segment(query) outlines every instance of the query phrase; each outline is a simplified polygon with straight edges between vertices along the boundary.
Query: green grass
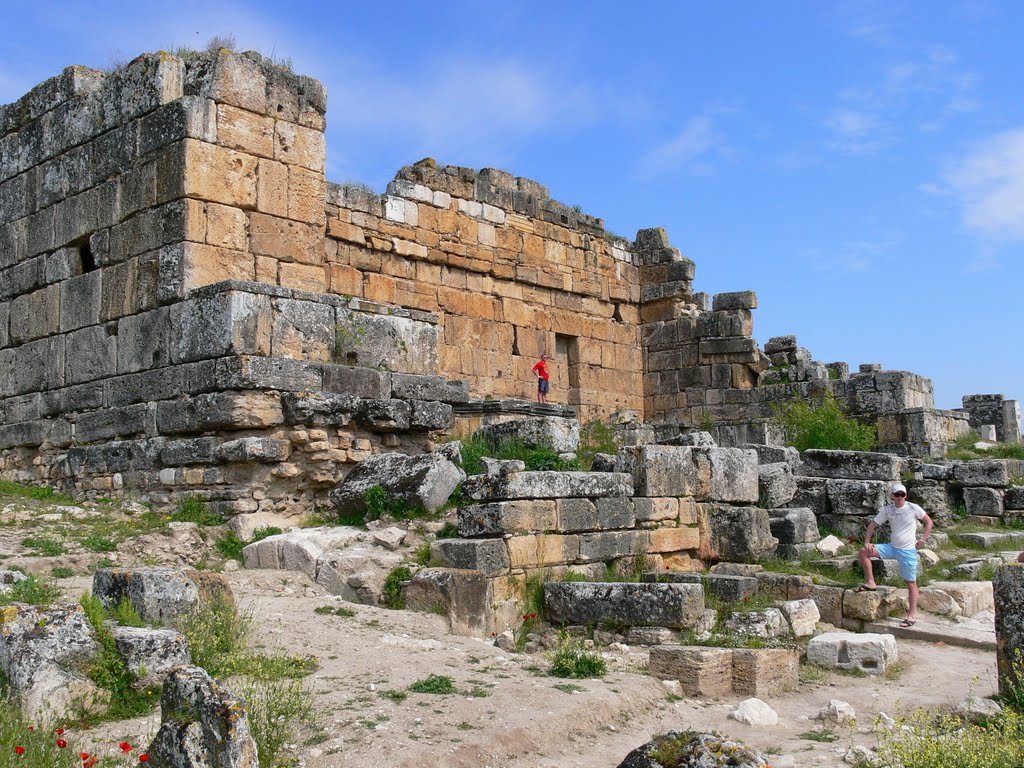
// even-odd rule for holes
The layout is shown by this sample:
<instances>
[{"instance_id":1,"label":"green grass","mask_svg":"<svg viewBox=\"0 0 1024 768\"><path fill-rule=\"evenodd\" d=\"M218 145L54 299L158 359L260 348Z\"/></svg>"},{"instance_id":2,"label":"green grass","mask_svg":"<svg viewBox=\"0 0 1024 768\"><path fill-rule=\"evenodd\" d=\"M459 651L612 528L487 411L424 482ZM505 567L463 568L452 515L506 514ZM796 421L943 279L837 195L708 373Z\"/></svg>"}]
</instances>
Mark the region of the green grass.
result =
<instances>
[{"instance_id":1,"label":"green grass","mask_svg":"<svg viewBox=\"0 0 1024 768\"><path fill-rule=\"evenodd\" d=\"M282 528L274 526L265 526L255 530L251 540L249 543L255 543L271 536L279 535L284 532Z\"/></svg>"},{"instance_id":2,"label":"green grass","mask_svg":"<svg viewBox=\"0 0 1024 768\"><path fill-rule=\"evenodd\" d=\"M584 692L586 689L575 684L567 683L555 684L552 687L565 693L570 694Z\"/></svg>"},{"instance_id":3,"label":"green grass","mask_svg":"<svg viewBox=\"0 0 1024 768\"><path fill-rule=\"evenodd\" d=\"M402 582L411 580L413 575L408 566L398 566L390 571L385 581L382 598L382 603L384 607L391 609L405 609L405 600L401 585Z\"/></svg>"},{"instance_id":4,"label":"green grass","mask_svg":"<svg viewBox=\"0 0 1024 768\"><path fill-rule=\"evenodd\" d=\"M67 551L62 543L48 538L41 538L27 537L20 543L25 547L32 550L41 555L52 557L64 554Z\"/></svg>"},{"instance_id":5,"label":"green grass","mask_svg":"<svg viewBox=\"0 0 1024 768\"><path fill-rule=\"evenodd\" d=\"M954 447L947 451L946 458L950 459L967 461L981 459L1014 459L1019 460L1024 459L1024 445L1019 444L1003 443L994 444L991 448L983 449L973 447L982 439L975 431L962 436L955 441Z\"/></svg>"},{"instance_id":6,"label":"green grass","mask_svg":"<svg viewBox=\"0 0 1024 768\"><path fill-rule=\"evenodd\" d=\"M598 420L588 422L581 427L580 436L580 445L577 452L580 469L590 470L595 454L601 453L615 455L621 447L621 441L610 426Z\"/></svg>"},{"instance_id":7,"label":"green grass","mask_svg":"<svg viewBox=\"0 0 1024 768\"><path fill-rule=\"evenodd\" d=\"M255 629L255 621L249 612L239 612L233 603L226 600L214 600L209 602L204 602L181 623L179 629L188 641L194 664L205 668L214 678L222 678L244 670L249 643Z\"/></svg>"},{"instance_id":8,"label":"green grass","mask_svg":"<svg viewBox=\"0 0 1024 768\"><path fill-rule=\"evenodd\" d=\"M234 531L230 531L215 541L215 546L218 552L227 560L235 560L240 562L243 560L242 551L247 543L238 537Z\"/></svg>"},{"instance_id":9,"label":"green grass","mask_svg":"<svg viewBox=\"0 0 1024 768\"><path fill-rule=\"evenodd\" d=\"M426 678L416 681L407 687L410 692L443 695L448 695L457 693L451 677L439 675L431 675Z\"/></svg>"},{"instance_id":10,"label":"green grass","mask_svg":"<svg viewBox=\"0 0 1024 768\"><path fill-rule=\"evenodd\" d=\"M257 747L259 768L275 768L299 764L295 756L284 756L300 730L307 729L315 723L317 715L312 695L299 679L249 676L232 683L232 690L243 698L247 704L249 726Z\"/></svg>"},{"instance_id":11,"label":"green grass","mask_svg":"<svg viewBox=\"0 0 1024 768\"><path fill-rule=\"evenodd\" d=\"M314 613L321 615L333 615L348 618L356 616L356 612L350 609L344 607L320 606L314 609Z\"/></svg>"},{"instance_id":12,"label":"green grass","mask_svg":"<svg viewBox=\"0 0 1024 768\"><path fill-rule=\"evenodd\" d=\"M92 534L80 540L80 543L87 549L98 552L109 552L116 551L117 547L117 543L111 539L98 534Z\"/></svg>"},{"instance_id":13,"label":"green grass","mask_svg":"<svg viewBox=\"0 0 1024 768\"><path fill-rule=\"evenodd\" d=\"M881 768L1020 768L1024 763L1024 716L1011 708L984 724L973 724L951 715L936 715L920 710L908 717L899 719L895 728L882 734L877 765Z\"/></svg>"},{"instance_id":14,"label":"green grass","mask_svg":"<svg viewBox=\"0 0 1024 768\"><path fill-rule=\"evenodd\" d=\"M58 504L73 504L77 503L72 497L59 493L53 488L49 486L37 486L18 483L12 481L0 480L0 495L20 497L52 502Z\"/></svg>"},{"instance_id":15,"label":"green grass","mask_svg":"<svg viewBox=\"0 0 1024 768\"><path fill-rule=\"evenodd\" d=\"M179 503L178 507L170 517L174 522L189 522L208 527L220 525L224 522L220 515L210 511L204 501L195 497L184 497Z\"/></svg>"},{"instance_id":16,"label":"green grass","mask_svg":"<svg viewBox=\"0 0 1024 768\"><path fill-rule=\"evenodd\" d=\"M556 677L580 679L585 678L596 678L603 677L607 671L606 663L599 653L587 649L581 640L572 638L567 633L563 632L558 646L551 656L551 666L549 670L549 674Z\"/></svg>"},{"instance_id":17,"label":"green grass","mask_svg":"<svg viewBox=\"0 0 1024 768\"><path fill-rule=\"evenodd\" d=\"M819 729L799 734L798 738L821 743L832 743L839 740L839 736L833 731L829 729Z\"/></svg>"},{"instance_id":18,"label":"green grass","mask_svg":"<svg viewBox=\"0 0 1024 768\"><path fill-rule=\"evenodd\" d=\"M481 474L483 470L482 459L486 457L501 460L523 460L528 471L555 470L559 471L580 469L579 461L566 461L560 458L558 452L549 447L530 448L515 440L504 440L493 443L481 437L474 437L462 441L462 466L468 475Z\"/></svg>"},{"instance_id":19,"label":"green grass","mask_svg":"<svg viewBox=\"0 0 1024 768\"><path fill-rule=\"evenodd\" d=\"M28 718L17 704L4 696L0 696L0 768L82 768L82 762L76 744L63 748L57 746L56 726L49 722ZM23 754L16 754L16 747L24 750Z\"/></svg>"},{"instance_id":20,"label":"green grass","mask_svg":"<svg viewBox=\"0 0 1024 768\"><path fill-rule=\"evenodd\" d=\"M394 690L383 690L379 692L379 696L393 701L397 703L400 703L404 701L408 698L408 694L406 691Z\"/></svg>"},{"instance_id":21,"label":"green grass","mask_svg":"<svg viewBox=\"0 0 1024 768\"><path fill-rule=\"evenodd\" d=\"M18 602L34 605L48 605L57 600L61 594L53 584L41 580L32 574L25 579L12 585L10 591L0 594L0 606Z\"/></svg>"},{"instance_id":22,"label":"green grass","mask_svg":"<svg viewBox=\"0 0 1024 768\"><path fill-rule=\"evenodd\" d=\"M65 566L56 566L51 571L52 576L58 579L69 578L75 575L75 569Z\"/></svg>"}]
</instances>

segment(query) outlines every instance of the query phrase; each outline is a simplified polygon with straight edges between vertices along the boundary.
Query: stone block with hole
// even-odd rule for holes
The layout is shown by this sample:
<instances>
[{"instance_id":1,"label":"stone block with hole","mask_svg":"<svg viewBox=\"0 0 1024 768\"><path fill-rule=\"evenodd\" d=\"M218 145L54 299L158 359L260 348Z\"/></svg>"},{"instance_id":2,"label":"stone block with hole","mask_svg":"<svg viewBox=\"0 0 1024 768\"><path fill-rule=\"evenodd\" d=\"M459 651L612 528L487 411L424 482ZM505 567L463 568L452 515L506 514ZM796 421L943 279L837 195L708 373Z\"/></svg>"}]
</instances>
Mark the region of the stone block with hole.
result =
<instances>
[{"instance_id":1,"label":"stone block with hole","mask_svg":"<svg viewBox=\"0 0 1024 768\"><path fill-rule=\"evenodd\" d=\"M889 634L830 632L813 638L808 642L807 655L808 663L827 669L856 670L871 675L884 675L889 668L898 662L898 651L895 637Z\"/></svg>"},{"instance_id":2,"label":"stone block with hole","mask_svg":"<svg viewBox=\"0 0 1024 768\"><path fill-rule=\"evenodd\" d=\"M648 667L649 674L661 680L677 680L683 692L687 697L712 698L721 698L731 695L732 689L733 650L725 648L695 647L674 645L659 645L651 648Z\"/></svg>"}]
</instances>

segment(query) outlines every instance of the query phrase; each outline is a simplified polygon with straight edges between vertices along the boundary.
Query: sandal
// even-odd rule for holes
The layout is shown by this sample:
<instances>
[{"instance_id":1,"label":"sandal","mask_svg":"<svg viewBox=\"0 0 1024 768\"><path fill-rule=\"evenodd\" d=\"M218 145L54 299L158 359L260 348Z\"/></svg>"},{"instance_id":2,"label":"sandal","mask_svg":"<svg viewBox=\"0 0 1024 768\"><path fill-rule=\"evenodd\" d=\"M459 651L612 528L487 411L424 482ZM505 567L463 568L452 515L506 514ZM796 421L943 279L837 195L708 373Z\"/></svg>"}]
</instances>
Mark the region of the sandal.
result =
<instances>
[{"instance_id":1,"label":"sandal","mask_svg":"<svg viewBox=\"0 0 1024 768\"><path fill-rule=\"evenodd\" d=\"M865 584L859 586L853 591L856 593L873 592L877 592L877 587L870 587Z\"/></svg>"},{"instance_id":2,"label":"sandal","mask_svg":"<svg viewBox=\"0 0 1024 768\"><path fill-rule=\"evenodd\" d=\"M910 628L916 624L916 620L905 619L898 625L902 628Z\"/></svg>"}]
</instances>

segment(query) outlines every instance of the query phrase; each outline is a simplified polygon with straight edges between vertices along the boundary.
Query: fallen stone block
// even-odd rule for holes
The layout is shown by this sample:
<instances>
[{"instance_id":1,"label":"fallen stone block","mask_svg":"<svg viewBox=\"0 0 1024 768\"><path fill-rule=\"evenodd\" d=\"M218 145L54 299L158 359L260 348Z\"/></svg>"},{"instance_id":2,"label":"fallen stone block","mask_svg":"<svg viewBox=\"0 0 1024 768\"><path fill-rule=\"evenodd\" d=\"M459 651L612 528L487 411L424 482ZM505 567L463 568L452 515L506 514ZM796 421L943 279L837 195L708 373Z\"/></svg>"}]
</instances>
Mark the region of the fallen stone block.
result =
<instances>
[{"instance_id":1,"label":"fallen stone block","mask_svg":"<svg viewBox=\"0 0 1024 768\"><path fill-rule=\"evenodd\" d=\"M806 598L801 600L783 601L779 607L789 626L792 635L797 638L808 637L814 634L817 624L821 617L815 599Z\"/></svg>"},{"instance_id":2,"label":"fallen stone block","mask_svg":"<svg viewBox=\"0 0 1024 768\"><path fill-rule=\"evenodd\" d=\"M981 487L964 487L963 494L965 508L968 515L984 517L1002 517L1004 511L1003 492L995 488Z\"/></svg>"},{"instance_id":3,"label":"fallen stone block","mask_svg":"<svg viewBox=\"0 0 1024 768\"><path fill-rule=\"evenodd\" d=\"M733 649L732 670L733 693L758 696L775 694L796 689L798 685L799 661L799 652L794 649Z\"/></svg>"},{"instance_id":4,"label":"fallen stone block","mask_svg":"<svg viewBox=\"0 0 1024 768\"><path fill-rule=\"evenodd\" d=\"M969 617L981 612L994 610L994 597L993 586L991 582L959 582L933 582L929 584L929 588L943 591L951 597L957 604L962 615Z\"/></svg>"},{"instance_id":5,"label":"fallen stone block","mask_svg":"<svg viewBox=\"0 0 1024 768\"><path fill-rule=\"evenodd\" d=\"M789 626L778 608L769 608L762 611L736 612L731 613L725 622L725 628L737 634L768 639L789 634Z\"/></svg>"},{"instance_id":6,"label":"fallen stone block","mask_svg":"<svg viewBox=\"0 0 1024 768\"><path fill-rule=\"evenodd\" d=\"M657 583L653 584L635 583L549 582L544 585L544 601L546 617L551 621L569 624L610 623L623 626L660 626L672 628L693 628L704 611L703 589L698 585Z\"/></svg>"},{"instance_id":7,"label":"fallen stone block","mask_svg":"<svg viewBox=\"0 0 1024 768\"><path fill-rule=\"evenodd\" d=\"M449 631L455 634L469 636L487 636L491 630L488 608L492 603L489 579L482 572L439 568L425 568L416 573L412 579L404 585L403 592L407 609L426 612L435 612L445 616L449 624Z\"/></svg>"},{"instance_id":8,"label":"fallen stone block","mask_svg":"<svg viewBox=\"0 0 1024 768\"><path fill-rule=\"evenodd\" d=\"M62 719L73 716L77 706L83 705L89 708L99 705L106 699L104 693L82 673L98 658L101 650L94 630L82 607L77 604L34 606L17 603L0 608L0 671L11 698L16 701L28 717L34 719Z\"/></svg>"},{"instance_id":9,"label":"fallen stone block","mask_svg":"<svg viewBox=\"0 0 1024 768\"><path fill-rule=\"evenodd\" d=\"M813 585L811 599L814 600L819 612L820 620L836 626L841 626L843 619L843 588L821 585Z\"/></svg>"},{"instance_id":10,"label":"fallen stone block","mask_svg":"<svg viewBox=\"0 0 1024 768\"><path fill-rule=\"evenodd\" d=\"M524 471L501 476L476 475L468 477L462 487L463 496L474 501L492 501L522 499L594 498L603 497L630 497L633 492L632 479L628 474L567 471Z\"/></svg>"},{"instance_id":11,"label":"fallen stone block","mask_svg":"<svg viewBox=\"0 0 1024 768\"><path fill-rule=\"evenodd\" d=\"M659 645L651 648L649 658L648 673L658 679L678 681L684 694L689 697L710 698L721 698L729 696L732 692L732 650L725 648L698 647L671 645Z\"/></svg>"},{"instance_id":12,"label":"fallen stone block","mask_svg":"<svg viewBox=\"0 0 1024 768\"><path fill-rule=\"evenodd\" d=\"M297 570L305 573L312 579L316 579L318 563L325 553L333 549L344 547L363 538L363 532L358 529L350 527L318 527L320 528L293 529L281 534L274 535L248 545L243 550L244 565L249 569Z\"/></svg>"},{"instance_id":13,"label":"fallen stone block","mask_svg":"<svg viewBox=\"0 0 1024 768\"><path fill-rule=\"evenodd\" d=\"M822 634L810 640L807 649L807 662L826 669L858 670L869 675L884 675L891 665L898 661L896 638L887 634L833 632Z\"/></svg>"},{"instance_id":14,"label":"fallen stone block","mask_svg":"<svg viewBox=\"0 0 1024 768\"><path fill-rule=\"evenodd\" d=\"M845 548L845 542L834 535L830 534L819 541L816 545L817 550L823 555L828 558L834 558L839 552Z\"/></svg>"},{"instance_id":15,"label":"fallen stone block","mask_svg":"<svg viewBox=\"0 0 1024 768\"><path fill-rule=\"evenodd\" d=\"M891 482L887 481L830 479L825 482L830 514L837 516L849 515L854 516L872 516L882 507L889 503Z\"/></svg>"},{"instance_id":16,"label":"fallen stone block","mask_svg":"<svg viewBox=\"0 0 1024 768\"><path fill-rule=\"evenodd\" d=\"M827 727L853 727L856 723L856 716L854 708L846 702L838 699L831 699L829 703L819 711L815 719L820 721Z\"/></svg>"},{"instance_id":17,"label":"fallen stone block","mask_svg":"<svg viewBox=\"0 0 1024 768\"><path fill-rule=\"evenodd\" d=\"M874 480L892 482L899 480L902 472L902 460L893 454L837 450L810 449L803 452L802 459L801 473L807 476L854 480Z\"/></svg>"},{"instance_id":18,"label":"fallen stone block","mask_svg":"<svg viewBox=\"0 0 1024 768\"><path fill-rule=\"evenodd\" d=\"M677 644L679 640L679 632L663 627L628 627L623 640L627 645L656 646L671 644Z\"/></svg>"},{"instance_id":19,"label":"fallen stone block","mask_svg":"<svg viewBox=\"0 0 1024 768\"><path fill-rule=\"evenodd\" d=\"M854 589L848 589L844 591L842 604L844 618L865 621L875 621L887 617L886 598L891 590L886 587L880 587L875 591L867 591L859 592Z\"/></svg>"},{"instance_id":20,"label":"fallen stone block","mask_svg":"<svg viewBox=\"0 0 1024 768\"><path fill-rule=\"evenodd\" d=\"M101 600L106 608L115 609L123 601L128 600L146 623L159 623L171 626L191 615L203 604L217 603L234 604L234 598L230 586L223 575L186 568L154 567L133 568L101 568L96 571L93 578L93 595Z\"/></svg>"},{"instance_id":21,"label":"fallen stone block","mask_svg":"<svg viewBox=\"0 0 1024 768\"><path fill-rule=\"evenodd\" d=\"M617 768L661 768L663 764L650 755L678 754L686 756L688 766L713 766L724 765L723 760L728 759L728 765L738 768L760 768L769 765L769 760L758 751L738 741L726 738L717 732L697 733L693 731L672 731L658 737L630 752ZM772 760L781 768L782 764Z\"/></svg>"},{"instance_id":22,"label":"fallen stone block","mask_svg":"<svg viewBox=\"0 0 1024 768\"><path fill-rule=\"evenodd\" d=\"M693 494L698 501L709 501L753 504L758 502L758 457L756 451L736 448L696 448L692 449L696 473L696 488Z\"/></svg>"},{"instance_id":23,"label":"fallen stone block","mask_svg":"<svg viewBox=\"0 0 1024 768\"><path fill-rule=\"evenodd\" d=\"M814 585L812 578L808 576L769 572L762 572L757 574L760 589L778 600L799 600L811 597Z\"/></svg>"},{"instance_id":24,"label":"fallen stone block","mask_svg":"<svg viewBox=\"0 0 1024 768\"><path fill-rule=\"evenodd\" d=\"M165 680L161 696L161 725L147 752L155 765L225 768L258 768L257 746L250 729L245 702L212 678L201 667L187 666L175 669Z\"/></svg>"},{"instance_id":25,"label":"fallen stone block","mask_svg":"<svg viewBox=\"0 0 1024 768\"><path fill-rule=\"evenodd\" d=\"M175 630L146 627L115 626L110 629L118 651L128 670L137 677L135 686L141 690L162 684L163 680L175 667L190 664L192 660L185 637Z\"/></svg>"},{"instance_id":26,"label":"fallen stone block","mask_svg":"<svg viewBox=\"0 0 1024 768\"><path fill-rule=\"evenodd\" d=\"M390 551L378 546L360 542L340 549L323 551L313 564L314 572L310 575L317 584L329 592L349 601L369 605L380 605L389 574L406 560L402 551Z\"/></svg>"},{"instance_id":27,"label":"fallen stone block","mask_svg":"<svg viewBox=\"0 0 1024 768\"><path fill-rule=\"evenodd\" d=\"M1020 658L1024 651L1024 564L1010 563L998 569L993 582L999 691L1001 695L1007 696L1024 686L1024 670L1021 666Z\"/></svg>"},{"instance_id":28,"label":"fallen stone block","mask_svg":"<svg viewBox=\"0 0 1024 768\"><path fill-rule=\"evenodd\" d=\"M950 617L962 615L962 609L949 594L939 589L930 586L920 588L918 606L920 610L929 613Z\"/></svg>"},{"instance_id":29,"label":"fallen stone block","mask_svg":"<svg viewBox=\"0 0 1024 768\"><path fill-rule=\"evenodd\" d=\"M577 451L580 443L580 423L576 419L553 416L535 418L517 419L499 423L483 426L474 433L474 437L485 440L492 445L499 445L503 443L517 443L529 448L549 448L560 453Z\"/></svg>"},{"instance_id":30,"label":"fallen stone block","mask_svg":"<svg viewBox=\"0 0 1024 768\"><path fill-rule=\"evenodd\" d=\"M953 464L953 479L956 484L966 487L977 487L1006 488L1009 483L1010 473L1006 460L977 460Z\"/></svg>"},{"instance_id":31,"label":"fallen stone block","mask_svg":"<svg viewBox=\"0 0 1024 768\"><path fill-rule=\"evenodd\" d=\"M438 511L448 500L455 489L465 478L465 473L440 453L434 452L415 456L396 453L374 454L359 464L330 493L330 499L339 515L346 517L367 511L367 493L376 486L383 488L392 500L400 500L411 506L433 512Z\"/></svg>"}]
</instances>

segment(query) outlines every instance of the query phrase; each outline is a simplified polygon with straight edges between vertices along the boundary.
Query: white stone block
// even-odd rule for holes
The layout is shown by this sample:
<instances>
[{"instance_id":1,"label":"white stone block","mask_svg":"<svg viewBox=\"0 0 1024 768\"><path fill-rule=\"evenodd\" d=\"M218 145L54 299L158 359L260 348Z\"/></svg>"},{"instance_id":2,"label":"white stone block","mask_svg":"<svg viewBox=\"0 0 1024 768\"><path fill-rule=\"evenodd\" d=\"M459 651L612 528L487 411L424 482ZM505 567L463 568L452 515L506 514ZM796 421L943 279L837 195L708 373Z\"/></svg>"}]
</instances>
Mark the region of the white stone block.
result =
<instances>
[{"instance_id":1,"label":"white stone block","mask_svg":"<svg viewBox=\"0 0 1024 768\"><path fill-rule=\"evenodd\" d=\"M824 556L830 558L834 557L845 547L845 543L840 539L834 535L830 534L819 541L816 547Z\"/></svg>"},{"instance_id":2,"label":"white stone block","mask_svg":"<svg viewBox=\"0 0 1024 768\"><path fill-rule=\"evenodd\" d=\"M495 246L496 242L496 238L495 229L493 225L482 222L478 224L478 240L481 245L491 246Z\"/></svg>"},{"instance_id":3,"label":"white stone block","mask_svg":"<svg viewBox=\"0 0 1024 768\"><path fill-rule=\"evenodd\" d=\"M415 202L398 197L388 196L385 199L385 206L384 208L385 216L388 220L413 226L418 225L418 207Z\"/></svg>"},{"instance_id":4,"label":"white stone block","mask_svg":"<svg viewBox=\"0 0 1024 768\"><path fill-rule=\"evenodd\" d=\"M895 638L889 634L832 632L820 635L811 639L806 650L808 663L827 669L859 670L867 674L876 675L884 675L889 666L898 662L898 652Z\"/></svg>"},{"instance_id":5,"label":"white stone block","mask_svg":"<svg viewBox=\"0 0 1024 768\"><path fill-rule=\"evenodd\" d=\"M497 224L504 224L506 219L506 214L504 210L488 204L484 203L481 211L483 218L487 221Z\"/></svg>"},{"instance_id":6,"label":"white stone block","mask_svg":"<svg viewBox=\"0 0 1024 768\"><path fill-rule=\"evenodd\" d=\"M972 616L981 612L994 610L993 586L991 582L982 581L978 582L971 582L932 582L928 588L941 590L950 596L958 605L962 614L966 616Z\"/></svg>"},{"instance_id":7,"label":"white stone block","mask_svg":"<svg viewBox=\"0 0 1024 768\"><path fill-rule=\"evenodd\" d=\"M778 724L778 715L767 703L757 698L750 698L741 702L729 717L742 723L755 726L773 726Z\"/></svg>"},{"instance_id":8,"label":"white stone block","mask_svg":"<svg viewBox=\"0 0 1024 768\"><path fill-rule=\"evenodd\" d=\"M780 608L788 623L794 637L808 637L813 635L820 617L820 613L816 603L811 598L781 602Z\"/></svg>"},{"instance_id":9,"label":"white stone block","mask_svg":"<svg viewBox=\"0 0 1024 768\"><path fill-rule=\"evenodd\" d=\"M436 207L444 209L450 209L452 198L450 194L445 192L434 191L432 195L431 204Z\"/></svg>"},{"instance_id":10,"label":"white stone block","mask_svg":"<svg viewBox=\"0 0 1024 768\"><path fill-rule=\"evenodd\" d=\"M482 204L472 200L458 199L458 210L459 212L474 218L480 218L482 214Z\"/></svg>"}]
</instances>

